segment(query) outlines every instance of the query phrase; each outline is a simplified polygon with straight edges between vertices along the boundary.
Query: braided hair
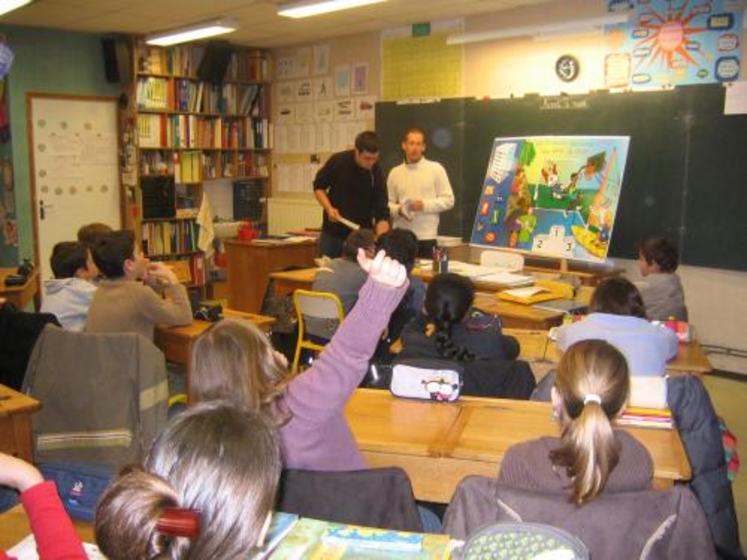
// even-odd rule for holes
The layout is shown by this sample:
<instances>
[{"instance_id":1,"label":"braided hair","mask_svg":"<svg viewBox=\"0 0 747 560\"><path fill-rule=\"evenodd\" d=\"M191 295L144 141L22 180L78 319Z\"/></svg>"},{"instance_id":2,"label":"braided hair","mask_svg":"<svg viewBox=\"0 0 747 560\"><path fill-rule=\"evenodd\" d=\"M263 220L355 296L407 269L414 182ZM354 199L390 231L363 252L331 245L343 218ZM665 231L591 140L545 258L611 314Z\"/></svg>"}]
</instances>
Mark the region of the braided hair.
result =
<instances>
[{"instance_id":1,"label":"braided hair","mask_svg":"<svg viewBox=\"0 0 747 560\"><path fill-rule=\"evenodd\" d=\"M468 349L454 343L451 337L452 326L462 321L471 307L474 300L474 287L471 281L467 278L454 273L445 273L435 276L428 286L425 301L425 311L428 318L435 326L435 343L438 354L443 358L460 361L472 361L476 357Z\"/></svg>"}]
</instances>

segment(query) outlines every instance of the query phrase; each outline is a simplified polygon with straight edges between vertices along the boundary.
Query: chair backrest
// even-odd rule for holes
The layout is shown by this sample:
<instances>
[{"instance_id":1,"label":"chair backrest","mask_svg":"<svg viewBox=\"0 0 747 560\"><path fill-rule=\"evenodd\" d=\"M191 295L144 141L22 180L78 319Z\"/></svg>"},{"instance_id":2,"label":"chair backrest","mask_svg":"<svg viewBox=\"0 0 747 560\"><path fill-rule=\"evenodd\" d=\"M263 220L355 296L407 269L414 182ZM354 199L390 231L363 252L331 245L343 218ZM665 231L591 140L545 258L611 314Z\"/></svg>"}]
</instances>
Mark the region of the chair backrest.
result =
<instances>
[{"instance_id":1,"label":"chair backrest","mask_svg":"<svg viewBox=\"0 0 747 560\"><path fill-rule=\"evenodd\" d=\"M507 269L513 271L521 271L524 267L524 256L519 253L505 251L491 250L484 250L480 256L480 265L483 266L498 267Z\"/></svg>"},{"instance_id":2,"label":"chair backrest","mask_svg":"<svg viewBox=\"0 0 747 560\"><path fill-rule=\"evenodd\" d=\"M337 319L341 321L344 317L344 309L338 296L329 292L319 292L299 289L294 291L294 303L300 322L304 317L312 317L320 319Z\"/></svg>"},{"instance_id":3,"label":"chair backrest","mask_svg":"<svg viewBox=\"0 0 747 560\"><path fill-rule=\"evenodd\" d=\"M43 403L42 409L32 417L35 460L39 462L52 461L85 463L109 466L116 470L126 464L141 461L155 437L166 425L168 385L163 354L147 339L135 333L107 334L66 331L54 326L47 326L39 337L29 360L24 382L24 391Z\"/></svg>"},{"instance_id":4,"label":"chair backrest","mask_svg":"<svg viewBox=\"0 0 747 560\"><path fill-rule=\"evenodd\" d=\"M704 514L692 492L682 485L666 491L646 491L604 494L580 508L569 501L566 495L512 488L486 477L470 476L461 482L454 495L444 518L444 531L454 538L465 539L486 524L502 522L538 522L560 528L579 538L589 550L592 558L638 558L647 560L673 558L715 558L715 550Z\"/></svg>"},{"instance_id":5,"label":"chair backrest","mask_svg":"<svg viewBox=\"0 0 747 560\"><path fill-rule=\"evenodd\" d=\"M47 324L60 325L57 319L52 313L30 313L16 310L12 305L7 304L0 307L0 383L17 391L21 389L27 365L37 339Z\"/></svg>"},{"instance_id":6,"label":"chair backrest","mask_svg":"<svg viewBox=\"0 0 747 560\"><path fill-rule=\"evenodd\" d=\"M277 510L328 521L404 531L423 531L410 481L406 473L401 468L391 467L356 471L326 472L288 469L283 472L276 506Z\"/></svg>"}]
</instances>

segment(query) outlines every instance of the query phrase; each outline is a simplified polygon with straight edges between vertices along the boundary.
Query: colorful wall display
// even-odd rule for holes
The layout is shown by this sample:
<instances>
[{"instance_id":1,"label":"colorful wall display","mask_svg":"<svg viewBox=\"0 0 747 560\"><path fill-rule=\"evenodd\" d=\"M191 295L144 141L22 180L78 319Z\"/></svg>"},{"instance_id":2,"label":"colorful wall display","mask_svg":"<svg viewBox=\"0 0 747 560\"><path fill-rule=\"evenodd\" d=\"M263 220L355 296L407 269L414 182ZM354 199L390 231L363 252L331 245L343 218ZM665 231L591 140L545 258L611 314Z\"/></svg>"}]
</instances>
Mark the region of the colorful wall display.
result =
<instances>
[{"instance_id":1,"label":"colorful wall display","mask_svg":"<svg viewBox=\"0 0 747 560\"><path fill-rule=\"evenodd\" d=\"M473 226L470 244L493 248L501 247L530 252L539 255L599 262L606 259L619 200L629 145L629 137L544 136L495 139Z\"/></svg>"},{"instance_id":2,"label":"colorful wall display","mask_svg":"<svg viewBox=\"0 0 747 560\"><path fill-rule=\"evenodd\" d=\"M606 86L613 87L649 88L653 86L670 86L734 81L739 77L741 61L742 20L744 5L743 0L702 0L694 1L672 0L605 0L609 12L631 13L627 22L606 28L612 38L613 52L606 57L605 66Z\"/></svg>"}]
</instances>

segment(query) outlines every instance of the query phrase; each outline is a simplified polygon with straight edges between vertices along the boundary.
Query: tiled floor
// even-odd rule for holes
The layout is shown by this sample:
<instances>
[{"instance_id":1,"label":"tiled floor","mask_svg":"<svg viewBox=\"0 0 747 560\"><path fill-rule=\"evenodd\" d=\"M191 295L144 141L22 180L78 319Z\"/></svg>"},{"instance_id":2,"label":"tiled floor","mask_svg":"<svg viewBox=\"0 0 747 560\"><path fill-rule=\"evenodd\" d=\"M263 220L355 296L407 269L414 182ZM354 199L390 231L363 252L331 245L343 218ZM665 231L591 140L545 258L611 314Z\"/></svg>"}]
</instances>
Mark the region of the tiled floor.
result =
<instances>
[{"instance_id":1,"label":"tiled floor","mask_svg":"<svg viewBox=\"0 0 747 560\"><path fill-rule=\"evenodd\" d=\"M747 381L726 379L713 376L709 376L704 379L717 413L725 420L727 425L736 436L738 440L738 450L742 463L742 469L733 486L740 531L740 540L744 551L747 544L747 409Z\"/></svg>"}]
</instances>

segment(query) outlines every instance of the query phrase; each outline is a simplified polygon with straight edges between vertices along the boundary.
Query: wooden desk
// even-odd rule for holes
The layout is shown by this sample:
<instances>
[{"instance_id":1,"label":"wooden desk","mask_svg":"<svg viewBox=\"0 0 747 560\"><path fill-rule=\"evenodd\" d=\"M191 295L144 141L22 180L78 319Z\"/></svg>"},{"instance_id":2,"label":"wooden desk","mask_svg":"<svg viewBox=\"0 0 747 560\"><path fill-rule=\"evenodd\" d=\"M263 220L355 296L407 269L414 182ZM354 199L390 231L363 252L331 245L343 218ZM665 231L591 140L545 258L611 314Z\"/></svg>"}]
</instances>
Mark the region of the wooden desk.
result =
<instances>
[{"instance_id":1,"label":"wooden desk","mask_svg":"<svg viewBox=\"0 0 747 560\"><path fill-rule=\"evenodd\" d=\"M270 273L292 267L309 267L314 265L314 260L318 252L318 245L315 240L299 243L287 243L259 244L251 241L227 240L225 244L227 249L228 265L228 292L229 308L254 313L259 313L268 286Z\"/></svg>"},{"instance_id":2,"label":"wooden desk","mask_svg":"<svg viewBox=\"0 0 747 560\"><path fill-rule=\"evenodd\" d=\"M20 458L29 462L33 462L33 446L31 426L31 414L41 408L41 402L15 391L4 385L0 385L0 451Z\"/></svg>"},{"instance_id":3,"label":"wooden desk","mask_svg":"<svg viewBox=\"0 0 747 560\"><path fill-rule=\"evenodd\" d=\"M497 475L503 456L510 446L519 442L559 433L559 426L551 420L551 405L547 403L466 397L452 404L397 399L385 391L370 389L357 389L346 407L346 416L362 453L370 467L399 466L408 472L416 497L423 500L448 503L458 483L467 475L475 474L493 477ZM677 431L627 428L651 453L655 468L655 486L661 488L670 487L674 481L687 480L691 477L690 467Z\"/></svg>"},{"instance_id":4,"label":"wooden desk","mask_svg":"<svg viewBox=\"0 0 747 560\"><path fill-rule=\"evenodd\" d=\"M494 293L476 293L474 307L485 313L499 316L504 327L511 328L542 330L547 330L562 323L564 313L560 311L541 309L528 305L510 302L497 298Z\"/></svg>"},{"instance_id":5,"label":"wooden desk","mask_svg":"<svg viewBox=\"0 0 747 560\"><path fill-rule=\"evenodd\" d=\"M24 509L22 505L18 505L5 512L0 515L0 550L6 550L14 546L32 532ZM95 543L93 527L91 523L73 520L74 527L78 535L83 542Z\"/></svg>"},{"instance_id":6,"label":"wooden desk","mask_svg":"<svg viewBox=\"0 0 747 560\"><path fill-rule=\"evenodd\" d=\"M11 303L21 310L25 308L27 304L33 300L35 310L39 311L41 304L40 281L39 268L35 268L28 278L25 284L18 286L5 286L5 278L10 275L16 274L17 267L0 268L0 298L4 298L7 302Z\"/></svg>"},{"instance_id":7,"label":"wooden desk","mask_svg":"<svg viewBox=\"0 0 747 560\"><path fill-rule=\"evenodd\" d=\"M275 293L279 295L291 294L297 289L311 290L317 274L320 268L314 267L294 270L274 272L269 275L273 282Z\"/></svg>"}]
</instances>

